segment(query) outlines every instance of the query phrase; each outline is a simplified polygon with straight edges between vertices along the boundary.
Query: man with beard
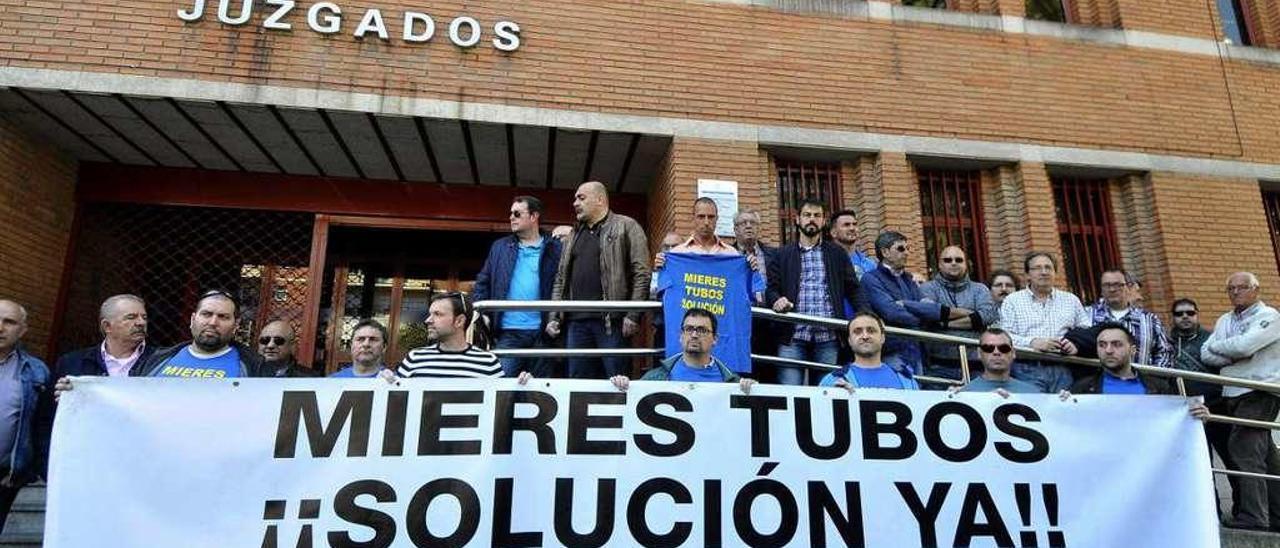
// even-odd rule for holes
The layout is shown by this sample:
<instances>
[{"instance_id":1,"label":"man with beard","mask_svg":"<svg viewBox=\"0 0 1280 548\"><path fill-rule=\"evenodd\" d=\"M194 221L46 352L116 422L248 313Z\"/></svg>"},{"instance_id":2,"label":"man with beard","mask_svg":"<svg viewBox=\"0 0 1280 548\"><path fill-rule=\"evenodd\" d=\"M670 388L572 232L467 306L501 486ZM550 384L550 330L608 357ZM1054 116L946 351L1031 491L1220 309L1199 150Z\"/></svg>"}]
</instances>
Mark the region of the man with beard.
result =
<instances>
[{"instance_id":1,"label":"man with beard","mask_svg":"<svg viewBox=\"0 0 1280 548\"><path fill-rule=\"evenodd\" d=\"M263 366L263 362L256 352L233 341L240 311L237 302L231 294L221 290L210 290L201 296L190 319L190 328L193 338L191 342L160 350L145 362L139 361L131 371L130 376L197 378L273 377L275 372L271 369Z\"/></svg>"},{"instance_id":2,"label":"man with beard","mask_svg":"<svg viewBox=\"0 0 1280 548\"><path fill-rule=\"evenodd\" d=\"M805 199L795 220L799 233L796 241L779 249L775 258L768 266L766 300L774 311L781 313L793 311L803 314L829 318L848 319L845 302L857 302L858 282L848 255L842 247L821 239L826 206L817 200ZM839 358L839 343L833 329L805 324L798 325L784 322L775 322L779 357L835 365ZM779 384L806 385L806 368L779 366L777 370Z\"/></svg>"},{"instance_id":3,"label":"man with beard","mask_svg":"<svg viewBox=\"0 0 1280 548\"><path fill-rule=\"evenodd\" d=\"M264 365L276 378L295 377L314 377L318 376L317 372L307 367L303 367L296 363L296 336L292 327L287 321L277 320L268 323L261 331L258 340L258 351L264 361Z\"/></svg>"},{"instance_id":4,"label":"man with beard","mask_svg":"<svg viewBox=\"0 0 1280 548\"><path fill-rule=\"evenodd\" d=\"M990 290L983 284L969 279L967 258L964 250L957 246L947 246L940 254L938 260L938 274L919 288L923 298L951 308L970 311L967 316L941 321L941 333L966 338L973 338L998 319L996 306L992 300ZM930 376L961 380L960 361L956 345L940 343L927 344L929 361L927 371ZM979 359L979 355L970 347L969 352L970 364Z\"/></svg>"},{"instance_id":5,"label":"man with beard","mask_svg":"<svg viewBox=\"0 0 1280 548\"><path fill-rule=\"evenodd\" d=\"M665 359L656 367L646 372L640 380L647 381L710 382L723 382L738 383L743 393L749 393L751 388L757 382L752 379L740 377L719 359L712 355L712 350L717 340L717 321L714 315L706 309L698 308L689 308L684 314L681 326L681 353ZM613 385L621 391L626 391L630 383L629 377L621 374L610 379Z\"/></svg>"},{"instance_id":6,"label":"man with beard","mask_svg":"<svg viewBox=\"0 0 1280 548\"><path fill-rule=\"evenodd\" d=\"M351 365L330 375L329 378L372 378L387 370L383 362L388 340L388 330L379 322L372 319L364 319L357 323L353 331L350 350L352 361Z\"/></svg>"},{"instance_id":7,"label":"man with beard","mask_svg":"<svg viewBox=\"0 0 1280 548\"><path fill-rule=\"evenodd\" d=\"M432 298L426 320L430 345L409 351L396 372L398 377L445 378L498 378L504 376L501 364L494 354L474 347L466 340L466 331L470 321L470 316L463 293L453 292L436 295ZM516 377L522 385L533 377L528 371L522 371Z\"/></svg>"},{"instance_id":8,"label":"man with beard","mask_svg":"<svg viewBox=\"0 0 1280 548\"><path fill-rule=\"evenodd\" d=\"M919 390L919 385L909 372L896 369L882 362L881 353L885 340L884 321L872 312L862 311L849 321L847 329L848 342L854 356L854 361L823 377L819 385L845 388L851 393L857 388L878 388L912 390Z\"/></svg>"},{"instance_id":9,"label":"man with beard","mask_svg":"<svg viewBox=\"0 0 1280 548\"><path fill-rule=\"evenodd\" d=\"M833 241L847 252L860 282L864 275L874 270L877 265L876 261L863 252L858 242L858 229L856 213L853 209L843 209L831 215L829 232Z\"/></svg>"},{"instance_id":10,"label":"man with beard","mask_svg":"<svg viewBox=\"0 0 1280 548\"><path fill-rule=\"evenodd\" d=\"M156 350L146 343L148 319L144 301L137 296L126 294L111 296L100 305L99 326L104 338L100 344L67 353L58 359L55 366L55 377L62 383L62 378L76 376L128 376L131 369L138 362L145 362Z\"/></svg>"},{"instance_id":11,"label":"man with beard","mask_svg":"<svg viewBox=\"0 0 1280 548\"><path fill-rule=\"evenodd\" d=\"M610 211L607 190L602 183L593 181L578 186L573 204L578 223L564 245L552 291L552 300L601 301L646 301L649 296L650 272L647 239L642 227L632 218ZM545 329L548 336L556 337L565 330L567 348L622 348L640 326L640 311L606 313L590 312L551 313ZM604 358L576 356L568 358L569 377L574 378L593 378L604 379L627 372L630 362L628 358L617 356Z\"/></svg>"}]
</instances>

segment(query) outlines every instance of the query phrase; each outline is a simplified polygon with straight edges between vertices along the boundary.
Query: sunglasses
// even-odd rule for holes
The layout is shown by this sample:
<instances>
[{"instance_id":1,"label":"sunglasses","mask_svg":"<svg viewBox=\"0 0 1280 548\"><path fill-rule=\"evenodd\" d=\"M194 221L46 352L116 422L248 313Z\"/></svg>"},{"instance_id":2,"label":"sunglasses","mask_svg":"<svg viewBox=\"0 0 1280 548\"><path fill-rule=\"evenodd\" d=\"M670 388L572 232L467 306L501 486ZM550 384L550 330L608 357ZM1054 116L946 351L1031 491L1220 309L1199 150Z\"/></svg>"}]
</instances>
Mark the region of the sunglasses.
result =
<instances>
[{"instance_id":1,"label":"sunglasses","mask_svg":"<svg viewBox=\"0 0 1280 548\"><path fill-rule=\"evenodd\" d=\"M940 259L942 263L947 264L963 264L966 260L963 258L945 257Z\"/></svg>"},{"instance_id":2,"label":"sunglasses","mask_svg":"<svg viewBox=\"0 0 1280 548\"><path fill-rule=\"evenodd\" d=\"M288 342L286 338L281 336L263 336L258 339L259 344L265 346L273 342L278 346L283 346Z\"/></svg>"},{"instance_id":3,"label":"sunglasses","mask_svg":"<svg viewBox=\"0 0 1280 548\"><path fill-rule=\"evenodd\" d=\"M906 245L899 245L892 248L894 249L894 250L900 253L904 253L908 249Z\"/></svg>"},{"instance_id":4,"label":"sunglasses","mask_svg":"<svg viewBox=\"0 0 1280 548\"><path fill-rule=\"evenodd\" d=\"M989 354L998 351L1003 354L1009 354L1013 349L1011 345L1007 344L992 345L990 344L982 344L978 346L982 352Z\"/></svg>"},{"instance_id":5,"label":"sunglasses","mask_svg":"<svg viewBox=\"0 0 1280 548\"><path fill-rule=\"evenodd\" d=\"M517 219L521 218L526 215L525 214L524 212L517 210L514 210L510 211L510 217L513 218L517 218Z\"/></svg>"},{"instance_id":6,"label":"sunglasses","mask_svg":"<svg viewBox=\"0 0 1280 548\"><path fill-rule=\"evenodd\" d=\"M1174 311L1172 316L1179 317L1191 317L1197 315L1197 311L1193 310L1182 310L1178 311Z\"/></svg>"}]
</instances>

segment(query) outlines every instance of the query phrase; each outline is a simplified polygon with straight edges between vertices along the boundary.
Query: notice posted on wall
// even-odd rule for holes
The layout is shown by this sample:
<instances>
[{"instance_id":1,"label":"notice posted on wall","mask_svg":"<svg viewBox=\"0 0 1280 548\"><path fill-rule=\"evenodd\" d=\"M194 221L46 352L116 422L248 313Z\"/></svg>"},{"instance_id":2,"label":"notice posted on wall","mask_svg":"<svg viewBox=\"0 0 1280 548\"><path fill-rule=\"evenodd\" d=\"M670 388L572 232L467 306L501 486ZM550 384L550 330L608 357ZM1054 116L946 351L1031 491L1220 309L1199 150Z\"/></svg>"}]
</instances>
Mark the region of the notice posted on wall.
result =
<instances>
[{"instance_id":1,"label":"notice posted on wall","mask_svg":"<svg viewBox=\"0 0 1280 548\"><path fill-rule=\"evenodd\" d=\"M718 211L718 219L716 229L716 236L729 237L734 236L733 219L739 210L738 199L738 181L699 179L697 183L697 193L699 198L708 197L715 201Z\"/></svg>"}]
</instances>

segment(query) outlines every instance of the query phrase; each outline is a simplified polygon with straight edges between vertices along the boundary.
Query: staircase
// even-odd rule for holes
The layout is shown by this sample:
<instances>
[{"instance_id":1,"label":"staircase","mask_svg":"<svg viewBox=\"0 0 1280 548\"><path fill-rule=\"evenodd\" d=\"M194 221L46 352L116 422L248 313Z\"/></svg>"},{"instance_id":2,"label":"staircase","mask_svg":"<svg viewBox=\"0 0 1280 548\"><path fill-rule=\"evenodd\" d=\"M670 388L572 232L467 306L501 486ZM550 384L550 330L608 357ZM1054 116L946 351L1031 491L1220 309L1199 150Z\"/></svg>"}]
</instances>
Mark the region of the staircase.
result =
<instances>
[{"instance_id":1,"label":"staircase","mask_svg":"<svg viewBox=\"0 0 1280 548\"><path fill-rule=\"evenodd\" d=\"M37 548L41 546L43 537L45 510L46 490L44 482L26 486L19 492L5 524L3 534L0 534L0 548Z\"/></svg>"}]
</instances>

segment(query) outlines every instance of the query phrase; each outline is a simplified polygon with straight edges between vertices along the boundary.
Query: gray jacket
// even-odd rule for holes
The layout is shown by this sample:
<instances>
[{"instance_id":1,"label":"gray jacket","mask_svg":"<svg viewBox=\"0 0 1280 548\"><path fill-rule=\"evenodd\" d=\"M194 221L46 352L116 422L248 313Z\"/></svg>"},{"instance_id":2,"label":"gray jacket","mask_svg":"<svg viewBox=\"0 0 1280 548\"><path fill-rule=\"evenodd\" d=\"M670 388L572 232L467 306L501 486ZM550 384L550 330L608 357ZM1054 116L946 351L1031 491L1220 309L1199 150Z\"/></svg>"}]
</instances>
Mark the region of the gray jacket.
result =
<instances>
[{"instance_id":1,"label":"gray jacket","mask_svg":"<svg viewBox=\"0 0 1280 548\"><path fill-rule=\"evenodd\" d=\"M600 270L602 274L602 293L604 300L619 301L644 301L648 299L650 279L649 250L647 239L641 226L632 218L610 211L601 223L600 240ZM570 272L576 233L583 228L580 222L564 245L552 290L552 300L566 300L569 290ZM606 314L606 325L610 325L614 319L620 317L621 313ZM625 316L639 323L640 312L627 312ZM548 321L561 321L562 313L552 313Z\"/></svg>"},{"instance_id":2,"label":"gray jacket","mask_svg":"<svg viewBox=\"0 0 1280 548\"><path fill-rule=\"evenodd\" d=\"M944 327L939 333L963 337L976 338L986 326L994 324L998 319L998 309L995 305L988 287L981 283L970 281L967 277L959 281L951 282L939 274L921 286L921 294L924 299L930 300L951 308L965 308L975 312L969 317L971 329L948 329ZM933 359L945 359L953 362L958 360L957 348L952 344L936 343L927 345L929 357ZM976 349L969 349L970 361L978 359Z\"/></svg>"}]
</instances>

